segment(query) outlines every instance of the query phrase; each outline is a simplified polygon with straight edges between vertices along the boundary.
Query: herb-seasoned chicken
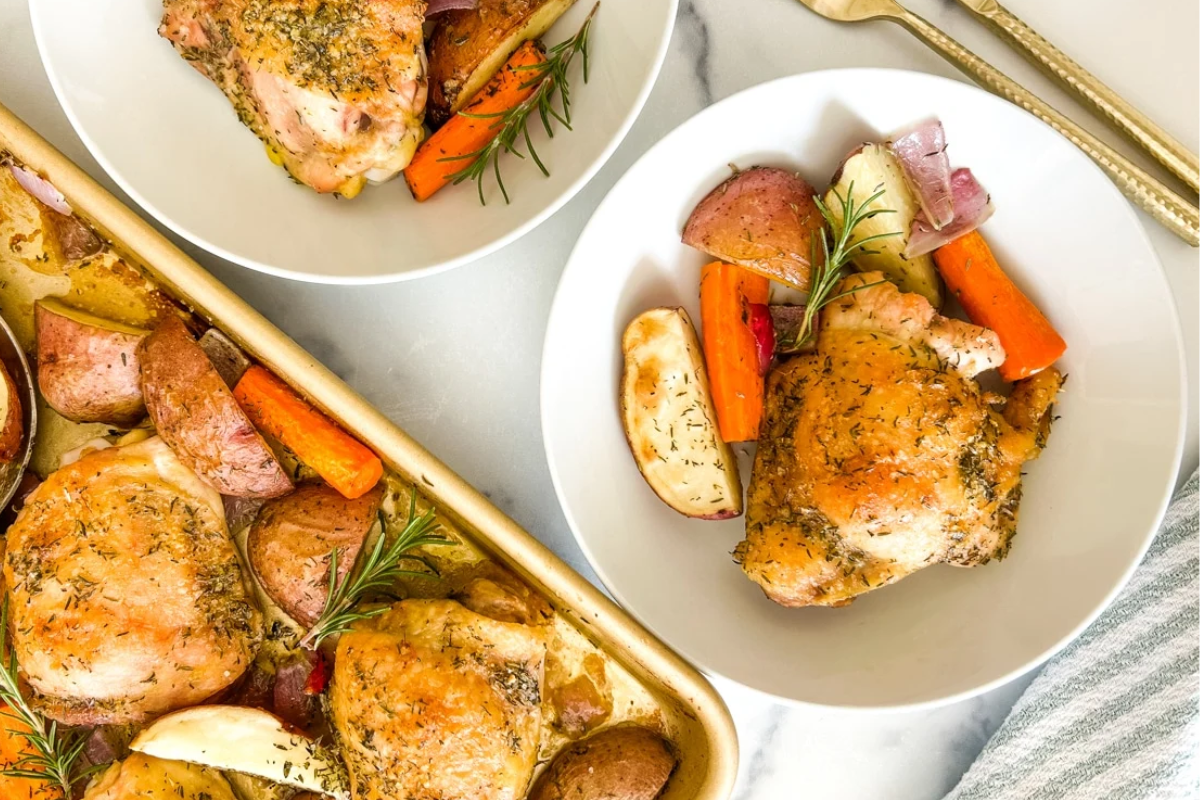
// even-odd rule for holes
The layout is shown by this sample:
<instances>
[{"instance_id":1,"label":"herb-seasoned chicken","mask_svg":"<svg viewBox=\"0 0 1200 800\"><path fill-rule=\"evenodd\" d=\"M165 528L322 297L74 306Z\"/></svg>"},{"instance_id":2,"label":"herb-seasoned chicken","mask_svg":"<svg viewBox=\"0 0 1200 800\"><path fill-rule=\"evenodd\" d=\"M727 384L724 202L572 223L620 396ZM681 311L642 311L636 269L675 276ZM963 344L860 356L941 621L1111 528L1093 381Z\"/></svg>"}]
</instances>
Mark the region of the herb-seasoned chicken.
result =
<instances>
[{"instance_id":1,"label":"herb-seasoned chicken","mask_svg":"<svg viewBox=\"0 0 1200 800\"><path fill-rule=\"evenodd\" d=\"M378 182L394 176L407 165L421 139L427 88L427 67L422 30L425 0L165 0L160 34L172 42L180 54L227 95L242 122L263 140L272 160L283 165L296 180L320 192L337 192L350 198L358 193L367 180Z\"/></svg>"},{"instance_id":2,"label":"herb-seasoned chicken","mask_svg":"<svg viewBox=\"0 0 1200 800\"><path fill-rule=\"evenodd\" d=\"M333 719L349 770L354 800L515 800L524 796L536 762L542 714L543 677L546 643L539 628L491 619L469 610L453 600L407 600L397 603L379 617L361 622L339 640L330 692Z\"/></svg>"},{"instance_id":3,"label":"herb-seasoned chicken","mask_svg":"<svg viewBox=\"0 0 1200 800\"><path fill-rule=\"evenodd\" d=\"M30 495L8 534L4 569L14 654L34 693L33 702L49 717L72 725L135 722L201 702L235 682L253 660L260 637L260 614L251 601L234 543L226 530L220 496L181 463L157 436L136 444L96 451L53 473Z\"/></svg>"},{"instance_id":4,"label":"herb-seasoned chicken","mask_svg":"<svg viewBox=\"0 0 1200 800\"><path fill-rule=\"evenodd\" d=\"M1008 400L981 391L973 376L1003 362L1004 353L994 332L937 315L922 296L904 293L885 282L835 301L823 311L816 352L795 357L772 372L767 389L766 412L749 489L746 538L734 553L745 571L773 601L787 606L844 605L862 593L884 586L936 562L971 567L1005 555L1016 528L1022 463L1037 456L1049 433L1050 409L1063 379L1052 367L1016 385ZM839 291L883 279L881 272L847 277Z\"/></svg>"}]
</instances>

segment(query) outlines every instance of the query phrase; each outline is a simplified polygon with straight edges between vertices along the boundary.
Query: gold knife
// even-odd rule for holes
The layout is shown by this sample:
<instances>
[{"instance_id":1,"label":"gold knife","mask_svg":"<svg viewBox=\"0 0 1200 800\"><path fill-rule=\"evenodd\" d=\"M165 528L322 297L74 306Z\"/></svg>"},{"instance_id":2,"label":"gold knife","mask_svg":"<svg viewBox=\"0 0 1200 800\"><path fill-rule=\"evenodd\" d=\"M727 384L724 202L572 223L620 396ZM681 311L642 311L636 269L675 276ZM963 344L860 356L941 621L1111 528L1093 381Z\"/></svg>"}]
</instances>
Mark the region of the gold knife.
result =
<instances>
[{"instance_id":1,"label":"gold knife","mask_svg":"<svg viewBox=\"0 0 1200 800\"><path fill-rule=\"evenodd\" d=\"M1047 74L1075 92L1104 116L1109 122L1169 170L1182 179L1194 190L1200 188L1200 158L1107 86L994 0L957 0L964 6Z\"/></svg>"},{"instance_id":2,"label":"gold knife","mask_svg":"<svg viewBox=\"0 0 1200 800\"><path fill-rule=\"evenodd\" d=\"M1163 225L1193 247L1200 247L1200 209L1108 145L1059 112L933 25L893 0L799 0L808 8L829 19L844 22L857 22L875 19L885 19L903 25L936 52L987 89L1028 111L1063 135L1085 153L1112 179L1119 189Z\"/></svg>"}]
</instances>

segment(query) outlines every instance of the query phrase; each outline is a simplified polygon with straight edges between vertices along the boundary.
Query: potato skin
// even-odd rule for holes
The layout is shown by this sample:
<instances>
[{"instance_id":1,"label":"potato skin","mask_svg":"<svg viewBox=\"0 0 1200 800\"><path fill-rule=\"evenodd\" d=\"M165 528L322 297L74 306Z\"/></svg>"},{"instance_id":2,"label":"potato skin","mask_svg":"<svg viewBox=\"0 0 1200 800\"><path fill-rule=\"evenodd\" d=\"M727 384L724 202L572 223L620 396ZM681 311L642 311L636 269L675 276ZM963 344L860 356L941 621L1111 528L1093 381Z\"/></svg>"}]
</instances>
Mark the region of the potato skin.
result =
<instances>
[{"instance_id":1,"label":"potato skin","mask_svg":"<svg viewBox=\"0 0 1200 800\"><path fill-rule=\"evenodd\" d=\"M138 346L150 332L110 322L51 300L35 303L35 323L37 346L37 382L44 399L59 415L76 422L99 422L125 427L133 425L146 414L141 386Z\"/></svg>"},{"instance_id":2,"label":"potato skin","mask_svg":"<svg viewBox=\"0 0 1200 800\"><path fill-rule=\"evenodd\" d=\"M0 421L0 463L7 463L13 461L20 454L23 437L23 409L19 392L16 385L4 364L0 362L0 390L7 393L7 412L4 419Z\"/></svg>"},{"instance_id":3,"label":"potato skin","mask_svg":"<svg viewBox=\"0 0 1200 800\"><path fill-rule=\"evenodd\" d=\"M248 535L247 546L251 567L266 592L286 613L303 626L310 627L317 621L327 597L330 555L333 548L338 548L338 576L345 578L376 518L385 491L382 482L360 497L351 501L323 482L300 484L293 493L266 503L260 511Z\"/></svg>"},{"instance_id":4,"label":"potato skin","mask_svg":"<svg viewBox=\"0 0 1200 800\"><path fill-rule=\"evenodd\" d=\"M664 307L647 310L631 321L622 338L624 364L620 387L620 415L631 453L644 479L662 501L682 515L699 519L720 520L739 516L743 510L743 492L736 458L729 445L720 438L700 342L685 309Z\"/></svg>"},{"instance_id":5,"label":"potato skin","mask_svg":"<svg viewBox=\"0 0 1200 800\"><path fill-rule=\"evenodd\" d=\"M813 237L823 229L824 221L814 201L815 191L807 182L787 170L765 167L752 167L738 172L710 192L694 209L685 226L682 237L684 243L721 260L741 266L804 291L809 289Z\"/></svg>"},{"instance_id":6,"label":"potato skin","mask_svg":"<svg viewBox=\"0 0 1200 800\"><path fill-rule=\"evenodd\" d=\"M442 14L427 43L429 71L429 94L425 118L435 128L443 124L466 104L470 99L499 69L508 58L524 41L538 39L575 0L480 0L476 9L448 11Z\"/></svg>"},{"instance_id":7,"label":"potato skin","mask_svg":"<svg viewBox=\"0 0 1200 800\"><path fill-rule=\"evenodd\" d=\"M659 796L677 764L677 759L667 742L658 734L645 728L634 726L620 726L608 729L570 745L558 754L538 780L528 800L652 800Z\"/></svg>"},{"instance_id":8,"label":"potato skin","mask_svg":"<svg viewBox=\"0 0 1200 800\"><path fill-rule=\"evenodd\" d=\"M270 498L291 492L292 483L263 439L241 409L230 390L180 319L170 316L144 339L138 350L141 366L142 388L147 410L159 434L184 464L194 470L206 483L226 495Z\"/></svg>"}]
</instances>

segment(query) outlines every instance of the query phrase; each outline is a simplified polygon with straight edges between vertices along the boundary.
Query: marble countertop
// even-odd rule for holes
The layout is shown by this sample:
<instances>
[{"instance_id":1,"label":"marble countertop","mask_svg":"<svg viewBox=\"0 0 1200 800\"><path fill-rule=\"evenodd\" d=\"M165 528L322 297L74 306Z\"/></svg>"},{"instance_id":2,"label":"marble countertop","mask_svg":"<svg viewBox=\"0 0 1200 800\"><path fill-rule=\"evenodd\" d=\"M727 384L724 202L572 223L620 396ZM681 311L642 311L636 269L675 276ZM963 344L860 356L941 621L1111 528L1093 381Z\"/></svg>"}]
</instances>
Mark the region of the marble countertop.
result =
<instances>
[{"instance_id":1,"label":"marble countertop","mask_svg":"<svg viewBox=\"0 0 1200 800\"><path fill-rule=\"evenodd\" d=\"M677 28L661 75L643 113L611 160L576 198L526 238L474 264L413 283L361 288L309 286L255 274L185 247L210 269L586 576L592 576L556 502L544 457L537 410L540 356L547 315L562 266L582 226L611 185L656 139L708 104L773 77L825 68L851 66L898 67L961 77L902 29L883 22L843 27L818 18L791 0L681 0ZM736 720L742 747L738 800L835 796L845 800L936 800L956 783L1030 679L1026 677L985 695L937 710L869 716L783 706L723 681L716 681ZM1196 151L1200 92L1197 35L1200 7L1194 0L1133 4L1115 0L1008 0L1010 8ZM93 175L104 178L59 109L38 58L24 2L0 2L0 100ZM1189 369L1189 417L1184 476L1197 464L1197 382L1200 269L1197 253L1142 216L1180 305ZM1110 141L1116 139L1072 101L948 0L914 0L909 6Z\"/></svg>"}]
</instances>

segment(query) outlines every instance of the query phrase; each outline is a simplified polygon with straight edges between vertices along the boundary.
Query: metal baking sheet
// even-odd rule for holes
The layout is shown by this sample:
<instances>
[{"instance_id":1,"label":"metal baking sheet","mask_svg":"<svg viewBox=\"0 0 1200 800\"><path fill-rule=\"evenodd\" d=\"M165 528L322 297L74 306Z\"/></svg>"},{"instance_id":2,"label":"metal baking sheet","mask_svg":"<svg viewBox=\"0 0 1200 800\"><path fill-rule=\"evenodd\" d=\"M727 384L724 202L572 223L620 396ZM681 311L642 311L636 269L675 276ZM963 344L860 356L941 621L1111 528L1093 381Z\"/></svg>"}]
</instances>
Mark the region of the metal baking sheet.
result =
<instances>
[{"instance_id":1,"label":"metal baking sheet","mask_svg":"<svg viewBox=\"0 0 1200 800\"><path fill-rule=\"evenodd\" d=\"M455 473L406 434L303 349L87 175L0 104L0 148L48 178L63 193L77 213L93 225L182 304L220 329L372 448L391 469L417 483L427 497L460 526L477 545L525 579L594 644L620 664L654 696L665 716L681 761L663 800L723 800L731 795L737 770L738 746L732 718L716 691L700 674Z\"/></svg>"}]
</instances>

